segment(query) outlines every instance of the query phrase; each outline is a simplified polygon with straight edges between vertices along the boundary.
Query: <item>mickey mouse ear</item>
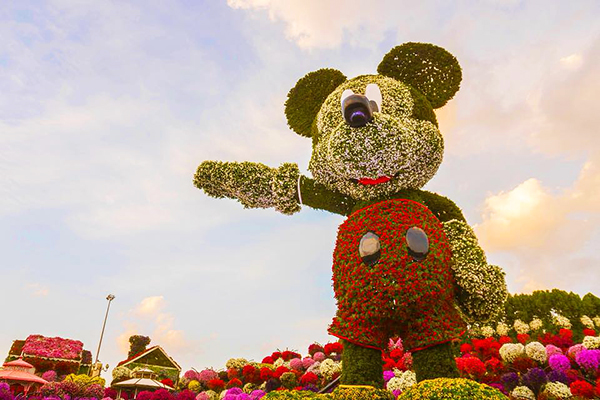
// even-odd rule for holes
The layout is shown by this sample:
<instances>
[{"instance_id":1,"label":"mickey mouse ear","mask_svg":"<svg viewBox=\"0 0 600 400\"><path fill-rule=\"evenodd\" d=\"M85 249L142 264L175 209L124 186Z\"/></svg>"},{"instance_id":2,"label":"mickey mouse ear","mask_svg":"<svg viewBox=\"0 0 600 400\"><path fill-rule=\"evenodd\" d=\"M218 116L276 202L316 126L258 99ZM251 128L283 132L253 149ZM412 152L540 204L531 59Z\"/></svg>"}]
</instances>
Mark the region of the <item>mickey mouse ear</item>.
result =
<instances>
[{"instance_id":1,"label":"mickey mouse ear","mask_svg":"<svg viewBox=\"0 0 600 400\"><path fill-rule=\"evenodd\" d=\"M321 69L309 73L299 80L289 93L285 105L285 112L288 124L294 131L300 135L308 137L312 137L312 125L323 103L326 99L346 78L340 71L333 69Z\"/></svg>"},{"instance_id":2,"label":"mickey mouse ear","mask_svg":"<svg viewBox=\"0 0 600 400\"><path fill-rule=\"evenodd\" d=\"M458 91L462 77L461 67L453 55L441 47L426 43L409 42L393 48L384 57L377 69L378 73L393 78L410 85L424 94L434 109L439 108L446 104L454 95Z\"/></svg>"}]
</instances>

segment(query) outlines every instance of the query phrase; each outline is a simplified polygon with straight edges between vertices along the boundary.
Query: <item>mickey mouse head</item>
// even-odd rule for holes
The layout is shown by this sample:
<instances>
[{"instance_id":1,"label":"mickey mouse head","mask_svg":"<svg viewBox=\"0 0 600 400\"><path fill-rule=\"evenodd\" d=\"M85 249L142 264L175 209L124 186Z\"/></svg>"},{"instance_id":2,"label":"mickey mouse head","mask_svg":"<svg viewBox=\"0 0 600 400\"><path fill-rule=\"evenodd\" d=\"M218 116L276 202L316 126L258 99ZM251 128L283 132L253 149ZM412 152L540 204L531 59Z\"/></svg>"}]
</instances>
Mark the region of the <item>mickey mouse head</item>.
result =
<instances>
[{"instance_id":1,"label":"mickey mouse head","mask_svg":"<svg viewBox=\"0 0 600 400\"><path fill-rule=\"evenodd\" d=\"M289 92L285 110L289 126L297 133L313 139L313 152L309 167L315 180L334 190L358 200L370 200L392 195L403 189L419 189L435 175L443 157L443 140L433 110L443 106L458 90L462 76L461 69L455 57L444 49L431 44L417 43L406 43L392 49L377 67L378 75L362 75L349 80L340 72L334 69L322 69L306 74Z\"/></svg>"}]
</instances>

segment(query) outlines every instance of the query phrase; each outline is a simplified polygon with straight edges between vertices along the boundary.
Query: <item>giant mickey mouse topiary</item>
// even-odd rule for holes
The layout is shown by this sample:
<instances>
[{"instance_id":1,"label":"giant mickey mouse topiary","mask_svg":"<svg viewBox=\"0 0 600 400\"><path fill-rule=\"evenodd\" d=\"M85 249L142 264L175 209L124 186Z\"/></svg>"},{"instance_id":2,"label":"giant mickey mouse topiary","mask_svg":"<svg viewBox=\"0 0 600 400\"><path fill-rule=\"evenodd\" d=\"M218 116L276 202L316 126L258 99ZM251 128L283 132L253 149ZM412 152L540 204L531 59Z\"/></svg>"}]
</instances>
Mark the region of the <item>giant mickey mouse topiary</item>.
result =
<instances>
[{"instance_id":1,"label":"giant mickey mouse topiary","mask_svg":"<svg viewBox=\"0 0 600 400\"><path fill-rule=\"evenodd\" d=\"M299 211L301 204L349 216L340 228L334 256L334 287L339 309L328 331L344 340L342 384L383 386L381 351L392 334L403 337L407 349L413 351L417 379L457 376L450 342L464 330L464 323L489 319L499 312L507 295L503 272L498 267L487 264L484 253L458 207L449 199L420 189L434 176L442 160L443 141L433 109L443 106L459 88L461 69L454 56L438 46L420 43L406 43L391 50L378 67L379 75L363 75L349 80L338 70L323 69L306 74L289 92L285 110L290 127L300 135L312 138L313 152L309 167L314 178L302 176L296 164L286 163L274 169L259 163L206 161L200 164L194 178L195 185L212 197L236 198L246 207L274 208L287 215Z\"/></svg>"}]
</instances>

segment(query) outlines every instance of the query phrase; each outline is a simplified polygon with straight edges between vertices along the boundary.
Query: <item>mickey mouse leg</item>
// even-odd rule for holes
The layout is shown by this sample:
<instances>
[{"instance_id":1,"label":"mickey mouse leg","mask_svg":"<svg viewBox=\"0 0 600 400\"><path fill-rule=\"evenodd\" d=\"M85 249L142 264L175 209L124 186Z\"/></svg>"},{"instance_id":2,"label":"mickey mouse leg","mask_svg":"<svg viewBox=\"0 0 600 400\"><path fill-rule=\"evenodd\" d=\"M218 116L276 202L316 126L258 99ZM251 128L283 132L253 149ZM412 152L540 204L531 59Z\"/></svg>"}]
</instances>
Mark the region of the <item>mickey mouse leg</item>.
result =
<instances>
[{"instance_id":1,"label":"mickey mouse leg","mask_svg":"<svg viewBox=\"0 0 600 400\"><path fill-rule=\"evenodd\" d=\"M384 388L382 354L381 350L365 347L343 340L343 344L342 363L343 365L340 383L343 385L369 385L378 388Z\"/></svg>"},{"instance_id":2,"label":"mickey mouse leg","mask_svg":"<svg viewBox=\"0 0 600 400\"><path fill-rule=\"evenodd\" d=\"M413 368L415 372L417 381L442 377L449 378L455 378L459 376L455 361L451 342L446 342L421 350L413 351L412 355L413 359Z\"/></svg>"}]
</instances>

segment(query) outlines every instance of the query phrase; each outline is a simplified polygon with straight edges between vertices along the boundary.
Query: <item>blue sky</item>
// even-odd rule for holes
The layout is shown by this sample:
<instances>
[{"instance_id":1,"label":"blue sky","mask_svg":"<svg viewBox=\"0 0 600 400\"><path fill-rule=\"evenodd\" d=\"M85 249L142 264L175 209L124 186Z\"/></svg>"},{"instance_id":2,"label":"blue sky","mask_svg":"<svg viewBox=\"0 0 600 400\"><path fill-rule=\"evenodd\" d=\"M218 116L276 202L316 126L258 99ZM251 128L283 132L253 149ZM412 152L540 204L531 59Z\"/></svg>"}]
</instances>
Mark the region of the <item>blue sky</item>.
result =
<instances>
[{"instance_id":1,"label":"blue sky","mask_svg":"<svg viewBox=\"0 0 600 400\"><path fill-rule=\"evenodd\" d=\"M102 2L59 0L10 2L0 6L0 279L11 308L2 310L0 351L7 351L12 340L35 333L80 339L95 353L108 292L115 294L100 360L113 365L125 357L125 339L132 333L148 334L186 368L221 367L229 357L261 358L275 349L287 347L304 352L311 341L329 341L325 330L336 308L330 283L332 246L341 217L307 209L289 218L270 210L245 210L235 201L210 199L191 185L196 166L205 159L263 162L272 166L295 161L305 173L311 151L310 142L287 129L282 107L288 91L302 75L322 67L335 67L348 76L374 72L383 55L393 46L410 40L439 44L456 55L464 70L460 92L437 114L446 144L444 163L427 188L454 199L474 226L491 262L503 266L512 293L551 288L599 294L600 146L597 94L600 90L600 4L595 0L579 2L499 0L448 3L377 1L366 10L360 1L299 1L271 0Z\"/></svg>"}]
</instances>

